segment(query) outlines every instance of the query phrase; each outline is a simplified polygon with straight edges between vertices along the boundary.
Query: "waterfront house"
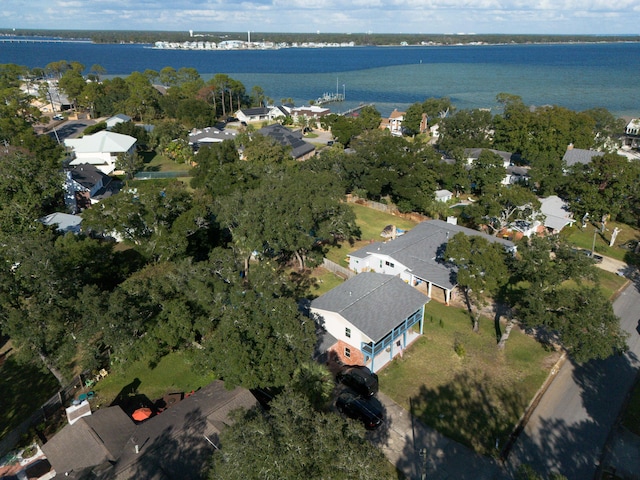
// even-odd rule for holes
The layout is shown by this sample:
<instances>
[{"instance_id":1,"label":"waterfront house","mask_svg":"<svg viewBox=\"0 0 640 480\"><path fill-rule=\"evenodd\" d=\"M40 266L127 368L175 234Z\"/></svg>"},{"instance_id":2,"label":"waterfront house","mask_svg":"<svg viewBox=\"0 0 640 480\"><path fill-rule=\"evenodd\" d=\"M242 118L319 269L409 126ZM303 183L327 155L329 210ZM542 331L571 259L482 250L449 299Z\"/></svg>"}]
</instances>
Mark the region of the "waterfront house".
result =
<instances>
[{"instance_id":1,"label":"waterfront house","mask_svg":"<svg viewBox=\"0 0 640 480\"><path fill-rule=\"evenodd\" d=\"M383 118L381 121L380 128L384 130L389 130L393 136L402 136L402 123L404 119L405 112L401 112L396 109L394 109L391 113L388 118Z\"/></svg>"},{"instance_id":2,"label":"waterfront house","mask_svg":"<svg viewBox=\"0 0 640 480\"><path fill-rule=\"evenodd\" d=\"M424 292L431 298L439 299L449 305L456 283L457 268L443 257L448 239L461 232L465 234L482 236L490 242L500 243L510 251L515 251L515 245L511 241L489 235L482 232L439 220L429 220L419 224L401 236L386 242L374 242L348 255L350 269L356 273L372 271L395 276Z\"/></svg>"},{"instance_id":3,"label":"waterfront house","mask_svg":"<svg viewBox=\"0 0 640 480\"><path fill-rule=\"evenodd\" d=\"M86 164L91 164L107 175L113 173L116 167L116 161L119 154L133 154L135 150L136 138L130 136L107 131L103 130L94 134L75 139L65 139L64 143L67 148L71 150L72 160L70 163L71 166Z\"/></svg>"},{"instance_id":4,"label":"waterfront house","mask_svg":"<svg viewBox=\"0 0 640 480\"><path fill-rule=\"evenodd\" d=\"M328 334L332 344L324 347L328 349L329 355L347 364L367 365L374 373L399 354L423 332L424 308L429 299L425 294L410 286L398 276L388 275L372 272L363 272L353 277L311 302L310 311L318 326ZM413 325L418 325L418 333L413 329Z\"/></svg>"}]
</instances>

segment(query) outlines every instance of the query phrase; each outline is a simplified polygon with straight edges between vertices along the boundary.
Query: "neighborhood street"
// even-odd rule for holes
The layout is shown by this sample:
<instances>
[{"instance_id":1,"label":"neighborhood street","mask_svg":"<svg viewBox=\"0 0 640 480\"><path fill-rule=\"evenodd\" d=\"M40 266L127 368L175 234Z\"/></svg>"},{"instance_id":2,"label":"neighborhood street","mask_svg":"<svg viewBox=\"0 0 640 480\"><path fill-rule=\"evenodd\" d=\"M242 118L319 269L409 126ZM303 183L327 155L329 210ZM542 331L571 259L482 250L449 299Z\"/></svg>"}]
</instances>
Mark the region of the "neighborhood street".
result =
<instances>
[{"instance_id":1,"label":"neighborhood street","mask_svg":"<svg viewBox=\"0 0 640 480\"><path fill-rule=\"evenodd\" d=\"M577 365L570 361L565 362L536 409L512 450L507 463L508 468L512 473L519 464L528 463L541 473L558 472L564 475L570 480L581 480L594 478L608 436L622 407L626 394L632 386L640 365L640 337L639 333L640 309L640 295L637 277L620 295L614 303L614 311L620 318L623 329L629 333L628 345L630 350L624 355L611 357L603 361L592 361L582 365Z\"/></svg>"}]
</instances>

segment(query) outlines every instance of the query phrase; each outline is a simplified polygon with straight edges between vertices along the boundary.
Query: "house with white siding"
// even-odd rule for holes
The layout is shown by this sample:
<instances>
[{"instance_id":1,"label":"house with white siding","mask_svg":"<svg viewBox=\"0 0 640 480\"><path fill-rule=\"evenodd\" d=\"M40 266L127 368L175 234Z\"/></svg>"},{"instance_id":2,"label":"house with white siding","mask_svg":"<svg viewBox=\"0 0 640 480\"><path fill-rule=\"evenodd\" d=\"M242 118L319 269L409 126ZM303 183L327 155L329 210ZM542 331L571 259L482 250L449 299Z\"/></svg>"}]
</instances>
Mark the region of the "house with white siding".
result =
<instances>
[{"instance_id":1,"label":"house with white siding","mask_svg":"<svg viewBox=\"0 0 640 480\"><path fill-rule=\"evenodd\" d=\"M448 305L457 284L456 276L457 268L443 257L448 239L461 232L467 235L475 235L484 237L490 242L500 243L510 251L515 251L515 245L511 241L489 235L482 232L438 220L429 220L419 224L401 236L386 242L374 242L348 255L350 269L355 272L376 272L388 275L397 276L406 283L423 291L431 298L439 298Z\"/></svg>"},{"instance_id":2,"label":"house with white siding","mask_svg":"<svg viewBox=\"0 0 640 480\"><path fill-rule=\"evenodd\" d=\"M116 167L116 161L119 154L133 154L135 150L136 138L130 136L104 130L91 135L85 135L84 137L64 140L65 146L71 150L72 160L69 165L73 166L85 164L89 164L94 166L107 175L112 174Z\"/></svg>"},{"instance_id":3,"label":"house with white siding","mask_svg":"<svg viewBox=\"0 0 640 480\"><path fill-rule=\"evenodd\" d=\"M329 334L333 344L327 348L344 363L366 365L374 372L378 370L398 355L423 332L424 322L424 307L430 300L425 294L410 286L398 276L388 275L372 272L363 272L351 278L340 285L312 301L310 307L311 314L321 328ZM417 331L413 328L417 324Z\"/></svg>"}]
</instances>

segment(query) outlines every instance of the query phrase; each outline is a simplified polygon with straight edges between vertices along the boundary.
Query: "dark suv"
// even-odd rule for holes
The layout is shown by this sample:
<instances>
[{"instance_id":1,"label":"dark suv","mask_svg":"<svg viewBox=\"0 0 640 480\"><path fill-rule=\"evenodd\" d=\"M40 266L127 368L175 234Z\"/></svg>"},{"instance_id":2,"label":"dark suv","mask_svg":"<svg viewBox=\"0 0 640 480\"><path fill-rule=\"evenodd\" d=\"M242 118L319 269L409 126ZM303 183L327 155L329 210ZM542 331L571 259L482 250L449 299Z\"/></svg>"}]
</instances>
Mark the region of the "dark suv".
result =
<instances>
[{"instance_id":1,"label":"dark suv","mask_svg":"<svg viewBox=\"0 0 640 480\"><path fill-rule=\"evenodd\" d=\"M339 382L349 387L359 394L364 397L370 397L376 394L378 390L378 376L374 373L372 373L368 367L356 365L345 365L338 373L336 377Z\"/></svg>"},{"instance_id":2,"label":"dark suv","mask_svg":"<svg viewBox=\"0 0 640 480\"><path fill-rule=\"evenodd\" d=\"M366 429L371 430L378 428L383 422L383 414L376 403L375 399L361 397L354 393L349 391L343 391L338 397L336 401L336 407L339 412L351 418L362 422Z\"/></svg>"}]
</instances>

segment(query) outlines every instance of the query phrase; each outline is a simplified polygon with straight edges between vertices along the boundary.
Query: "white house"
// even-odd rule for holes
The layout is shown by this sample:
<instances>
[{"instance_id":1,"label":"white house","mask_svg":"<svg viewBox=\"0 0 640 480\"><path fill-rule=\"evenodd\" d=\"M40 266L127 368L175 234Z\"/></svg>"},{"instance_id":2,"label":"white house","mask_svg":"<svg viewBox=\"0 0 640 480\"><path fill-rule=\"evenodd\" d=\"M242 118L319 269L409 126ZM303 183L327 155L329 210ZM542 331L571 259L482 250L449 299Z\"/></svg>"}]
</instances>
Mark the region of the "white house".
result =
<instances>
[{"instance_id":1,"label":"white house","mask_svg":"<svg viewBox=\"0 0 640 480\"><path fill-rule=\"evenodd\" d=\"M231 130L223 130L213 127L207 127L201 130L195 129L188 134L188 143L196 150L201 146L216 143L220 143L226 140L233 140L237 135L237 131Z\"/></svg>"},{"instance_id":2,"label":"white house","mask_svg":"<svg viewBox=\"0 0 640 480\"><path fill-rule=\"evenodd\" d=\"M367 365L374 373L396 356L423 332L424 308L429 299L425 294L411 287L397 276L368 272L364 272L353 277L311 302L310 311L317 322L332 338L333 344L328 349L344 363ZM411 329L415 324L419 324L419 334Z\"/></svg>"},{"instance_id":3,"label":"white house","mask_svg":"<svg viewBox=\"0 0 640 480\"><path fill-rule=\"evenodd\" d=\"M283 107L269 106L267 107L258 107L242 109L235 112L235 116L239 121L243 121L247 123L267 121L272 121L277 118L289 116L289 112Z\"/></svg>"},{"instance_id":4,"label":"white house","mask_svg":"<svg viewBox=\"0 0 640 480\"><path fill-rule=\"evenodd\" d=\"M453 197L453 193L448 190L444 189L442 190L436 190L434 196L435 194L435 200L442 202L446 202L450 201Z\"/></svg>"},{"instance_id":5,"label":"white house","mask_svg":"<svg viewBox=\"0 0 640 480\"><path fill-rule=\"evenodd\" d=\"M112 173L115 169L116 161L119 154L133 154L135 150L136 138L126 135L105 131L101 131L94 134L75 139L65 139L64 145L72 150L73 159L70 163L71 166L86 164L91 164L107 175Z\"/></svg>"},{"instance_id":6,"label":"white house","mask_svg":"<svg viewBox=\"0 0 640 480\"><path fill-rule=\"evenodd\" d=\"M516 251L513 242L464 227L439 220L429 220L419 224L405 234L387 242L375 242L349 254L349 268L357 273L371 271L396 276L412 286L424 291L432 299L434 295L433 286L442 291L442 299L447 305L450 301L452 293L457 284L456 279L457 268L444 260L444 254L448 239L460 232L465 234L482 236L491 242L501 243L507 250Z\"/></svg>"}]
</instances>

